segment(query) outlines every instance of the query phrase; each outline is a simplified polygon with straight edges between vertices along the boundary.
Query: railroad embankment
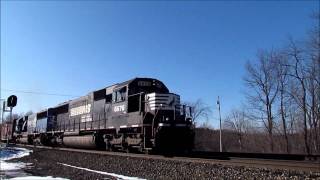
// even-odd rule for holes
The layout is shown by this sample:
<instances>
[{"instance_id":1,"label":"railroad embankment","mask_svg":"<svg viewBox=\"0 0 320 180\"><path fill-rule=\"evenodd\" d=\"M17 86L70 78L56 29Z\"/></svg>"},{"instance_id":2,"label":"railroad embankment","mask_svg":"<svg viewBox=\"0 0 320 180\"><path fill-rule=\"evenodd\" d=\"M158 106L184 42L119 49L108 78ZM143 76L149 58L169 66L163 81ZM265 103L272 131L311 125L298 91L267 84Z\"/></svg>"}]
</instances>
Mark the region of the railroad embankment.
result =
<instances>
[{"instance_id":1,"label":"railroad embankment","mask_svg":"<svg viewBox=\"0 0 320 180\"><path fill-rule=\"evenodd\" d=\"M150 158L106 155L89 153L63 151L47 149L30 148L33 150L31 154L13 161L21 161L27 163L32 163L33 167L26 170L29 173L38 176L51 176L67 178L72 180L83 179L167 179L251 179L320 179L320 168L318 172L305 172L307 171L262 168L230 165L225 165L217 163L209 163L205 161L202 162L198 160L193 162L177 160L169 160L169 158L157 159Z\"/></svg>"}]
</instances>

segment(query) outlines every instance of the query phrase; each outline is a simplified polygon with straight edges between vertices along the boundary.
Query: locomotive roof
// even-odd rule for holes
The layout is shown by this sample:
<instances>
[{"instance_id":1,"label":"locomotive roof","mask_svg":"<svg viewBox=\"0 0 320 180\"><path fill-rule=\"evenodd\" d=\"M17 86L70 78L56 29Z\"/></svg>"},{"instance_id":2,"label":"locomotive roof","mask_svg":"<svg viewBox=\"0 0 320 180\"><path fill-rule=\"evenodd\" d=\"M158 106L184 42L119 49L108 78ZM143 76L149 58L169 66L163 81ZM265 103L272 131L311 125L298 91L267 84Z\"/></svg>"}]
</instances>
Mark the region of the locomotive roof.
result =
<instances>
[{"instance_id":1,"label":"locomotive roof","mask_svg":"<svg viewBox=\"0 0 320 180\"><path fill-rule=\"evenodd\" d=\"M37 112L37 114L38 114L42 113L47 112L48 109L44 109Z\"/></svg>"},{"instance_id":2,"label":"locomotive roof","mask_svg":"<svg viewBox=\"0 0 320 180\"><path fill-rule=\"evenodd\" d=\"M134 78L133 78L129 80L119 83L116 83L112 85L106 87L104 88L108 88L114 86L119 87L127 85L136 80L154 80L162 82L159 80L154 78L150 78L142 77L144 78L140 77L136 77Z\"/></svg>"},{"instance_id":3,"label":"locomotive roof","mask_svg":"<svg viewBox=\"0 0 320 180\"><path fill-rule=\"evenodd\" d=\"M108 90L110 88L112 89L122 87L127 85L136 80L155 80L160 82L165 86L163 82L157 79L153 78L140 77L136 77L131 79L120 83L116 83L111 85L104 88L101 89L106 89ZM98 90L94 90L97 91L98 91ZM99 91L100 90L101 90L100 88Z\"/></svg>"},{"instance_id":4,"label":"locomotive roof","mask_svg":"<svg viewBox=\"0 0 320 180\"><path fill-rule=\"evenodd\" d=\"M87 98L95 92L104 89L106 89L107 93L109 91L113 91L113 89L125 86L137 80L153 80L161 82L165 87L166 87L163 82L157 79L153 78L148 78L136 77L131 79L120 83L116 83L101 89L93 91L87 94L88 95L81 96L77 98L60 103L55 106L51 107L47 109L42 110L38 112L34 113L28 116L34 116L41 113L45 112L49 109L55 109L63 106L68 105L73 102L77 102L77 101L86 99Z\"/></svg>"},{"instance_id":5,"label":"locomotive roof","mask_svg":"<svg viewBox=\"0 0 320 180\"><path fill-rule=\"evenodd\" d=\"M50 107L50 109L53 109L61 107L66 105L70 105L69 104L71 100L67 100L69 101L66 101L62 103L57 104L56 106Z\"/></svg>"}]
</instances>

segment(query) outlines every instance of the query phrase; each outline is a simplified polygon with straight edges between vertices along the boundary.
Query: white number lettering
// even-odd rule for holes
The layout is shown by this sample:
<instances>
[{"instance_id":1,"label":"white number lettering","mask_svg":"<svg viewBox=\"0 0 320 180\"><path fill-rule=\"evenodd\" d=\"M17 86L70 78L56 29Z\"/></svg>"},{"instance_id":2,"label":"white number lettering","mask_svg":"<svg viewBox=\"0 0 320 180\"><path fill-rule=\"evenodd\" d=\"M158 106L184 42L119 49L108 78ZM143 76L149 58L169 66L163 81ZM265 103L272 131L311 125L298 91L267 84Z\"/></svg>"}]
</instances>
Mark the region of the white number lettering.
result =
<instances>
[{"instance_id":1,"label":"white number lettering","mask_svg":"<svg viewBox=\"0 0 320 180\"><path fill-rule=\"evenodd\" d=\"M121 112L125 111L125 106L123 105L118 105L120 106L115 106L114 108L114 112Z\"/></svg>"}]
</instances>

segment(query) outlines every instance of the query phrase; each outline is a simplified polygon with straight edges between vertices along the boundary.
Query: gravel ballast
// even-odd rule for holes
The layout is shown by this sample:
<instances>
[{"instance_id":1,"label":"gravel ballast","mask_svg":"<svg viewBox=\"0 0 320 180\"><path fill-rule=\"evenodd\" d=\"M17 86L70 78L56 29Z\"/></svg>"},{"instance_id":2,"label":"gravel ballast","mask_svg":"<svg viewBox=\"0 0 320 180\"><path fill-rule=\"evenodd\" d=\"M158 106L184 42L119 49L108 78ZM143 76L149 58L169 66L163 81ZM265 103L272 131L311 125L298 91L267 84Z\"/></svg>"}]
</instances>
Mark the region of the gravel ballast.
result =
<instances>
[{"instance_id":1,"label":"gravel ballast","mask_svg":"<svg viewBox=\"0 0 320 180\"><path fill-rule=\"evenodd\" d=\"M21 161L27 163L32 163L32 167L25 170L32 175L41 176L49 176L62 177L74 180L89 179L116 179L115 177L79 169L64 165L65 164L78 167L87 168L93 170L133 177L137 177L145 179L162 179L166 180L171 179L320 179L320 172L308 172L277 169L257 168L252 168L240 166L233 166L217 164L196 162L191 162L175 161L163 159L158 159L131 157L106 155L76 152L63 151L46 149L30 148L34 151L30 155L19 159L11 160L14 161Z\"/></svg>"}]
</instances>

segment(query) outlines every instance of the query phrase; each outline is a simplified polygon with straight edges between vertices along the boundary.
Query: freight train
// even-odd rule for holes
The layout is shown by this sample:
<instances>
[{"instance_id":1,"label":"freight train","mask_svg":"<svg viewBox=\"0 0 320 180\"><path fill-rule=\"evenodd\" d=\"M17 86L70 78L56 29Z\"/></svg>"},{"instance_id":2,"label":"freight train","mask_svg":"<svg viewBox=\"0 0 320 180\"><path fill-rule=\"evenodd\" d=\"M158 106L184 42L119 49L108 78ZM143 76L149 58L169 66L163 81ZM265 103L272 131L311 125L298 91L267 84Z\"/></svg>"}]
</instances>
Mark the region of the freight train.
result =
<instances>
[{"instance_id":1,"label":"freight train","mask_svg":"<svg viewBox=\"0 0 320 180\"><path fill-rule=\"evenodd\" d=\"M16 120L13 132L13 140L18 143L35 144L39 144L51 146L64 146L80 148L102 148L111 151L121 150L129 152L134 150L142 152L155 151L163 152L172 151L189 151L193 148L194 138L194 124L191 116L192 112L190 107L180 103L180 96L176 94L169 92L168 88L159 80L151 78L135 78L124 82L116 84L91 92L84 96L62 103L58 105L30 115L22 117Z\"/></svg>"}]
</instances>

